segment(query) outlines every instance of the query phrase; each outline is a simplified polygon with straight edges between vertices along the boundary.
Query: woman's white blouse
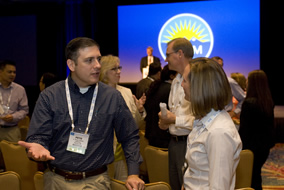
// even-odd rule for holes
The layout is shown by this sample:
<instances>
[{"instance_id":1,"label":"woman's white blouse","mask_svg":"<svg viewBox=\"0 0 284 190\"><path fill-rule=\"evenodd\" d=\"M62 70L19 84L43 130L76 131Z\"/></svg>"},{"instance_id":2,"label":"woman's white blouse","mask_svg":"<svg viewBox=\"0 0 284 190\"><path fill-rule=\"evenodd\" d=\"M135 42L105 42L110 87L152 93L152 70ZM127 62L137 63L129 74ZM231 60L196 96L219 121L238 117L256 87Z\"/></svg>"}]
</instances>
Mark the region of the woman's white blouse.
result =
<instances>
[{"instance_id":1,"label":"woman's white blouse","mask_svg":"<svg viewBox=\"0 0 284 190\"><path fill-rule=\"evenodd\" d=\"M186 156L185 157L188 167L184 175L184 186L186 190L234 190L236 174L236 169L239 162L242 145L240 137L238 132L229 114L225 110L217 111L212 110L210 113L200 120L195 120L194 123L192 132L188 135Z\"/></svg>"}]
</instances>

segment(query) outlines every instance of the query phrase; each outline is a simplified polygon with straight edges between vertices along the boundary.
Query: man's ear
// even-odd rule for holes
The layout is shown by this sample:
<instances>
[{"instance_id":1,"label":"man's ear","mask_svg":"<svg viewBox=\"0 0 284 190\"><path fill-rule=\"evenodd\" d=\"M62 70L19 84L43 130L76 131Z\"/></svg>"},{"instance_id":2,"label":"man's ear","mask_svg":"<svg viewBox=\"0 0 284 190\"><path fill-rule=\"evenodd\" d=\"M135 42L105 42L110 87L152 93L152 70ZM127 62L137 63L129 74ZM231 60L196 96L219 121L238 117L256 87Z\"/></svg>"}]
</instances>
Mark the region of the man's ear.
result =
<instances>
[{"instance_id":1,"label":"man's ear","mask_svg":"<svg viewBox=\"0 0 284 190\"><path fill-rule=\"evenodd\" d=\"M69 69L69 70L73 72L75 69L75 62L73 60L69 59L67 61L67 65Z\"/></svg>"},{"instance_id":2,"label":"man's ear","mask_svg":"<svg viewBox=\"0 0 284 190\"><path fill-rule=\"evenodd\" d=\"M183 52L180 48L177 53L178 53L179 58L181 58L182 54L183 56Z\"/></svg>"}]
</instances>

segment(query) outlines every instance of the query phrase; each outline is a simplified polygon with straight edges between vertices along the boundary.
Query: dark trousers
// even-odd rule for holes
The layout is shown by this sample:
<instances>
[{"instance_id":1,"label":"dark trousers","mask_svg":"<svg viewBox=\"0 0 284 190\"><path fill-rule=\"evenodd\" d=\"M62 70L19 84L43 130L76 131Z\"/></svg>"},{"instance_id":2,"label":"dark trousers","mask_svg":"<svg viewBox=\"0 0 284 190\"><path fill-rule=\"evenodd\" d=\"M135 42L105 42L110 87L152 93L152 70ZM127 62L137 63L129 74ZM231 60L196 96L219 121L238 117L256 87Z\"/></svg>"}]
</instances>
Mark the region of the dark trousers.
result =
<instances>
[{"instance_id":1,"label":"dark trousers","mask_svg":"<svg viewBox=\"0 0 284 190\"><path fill-rule=\"evenodd\" d=\"M187 142L186 140L180 141L177 142L176 140L172 139L171 138L168 149L169 155L169 179L172 190L181 190L181 188L183 184L183 175L182 168L184 165L185 157Z\"/></svg>"},{"instance_id":2,"label":"dark trousers","mask_svg":"<svg viewBox=\"0 0 284 190\"><path fill-rule=\"evenodd\" d=\"M264 150L252 150L254 154L253 172L252 175L252 183L251 187L255 189L256 190L262 190L262 184L261 169L263 165L266 161L269 155L269 152L270 150L266 148L262 149Z\"/></svg>"}]
</instances>

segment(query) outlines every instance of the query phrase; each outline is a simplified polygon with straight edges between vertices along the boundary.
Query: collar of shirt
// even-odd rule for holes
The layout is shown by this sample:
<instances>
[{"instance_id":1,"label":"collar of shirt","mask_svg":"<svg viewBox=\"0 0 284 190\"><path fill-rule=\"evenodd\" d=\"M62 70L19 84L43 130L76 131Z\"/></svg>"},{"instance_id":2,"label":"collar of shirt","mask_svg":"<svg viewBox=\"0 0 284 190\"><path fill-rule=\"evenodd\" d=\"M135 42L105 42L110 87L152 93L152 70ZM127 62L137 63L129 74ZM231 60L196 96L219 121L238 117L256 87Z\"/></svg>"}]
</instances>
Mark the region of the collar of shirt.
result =
<instances>
[{"instance_id":1,"label":"collar of shirt","mask_svg":"<svg viewBox=\"0 0 284 190\"><path fill-rule=\"evenodd\" d=\"M198 132L199 130L198 135L207 128L212 121L217 117L220 112L219 110L217 111L216 112L213 108L206 116L199 120L195 120L194 123L194 128L199 128L198 130Z\"/></svg>"},{"instance_id":2,"label":"collar of shirt","mask_svg":"<svg viewBox=\"0 0 284 190\"><path fill-rule=\"evenodd\" d=\"M82 94L84 94L80 92L80 89L76 83L74 81L71 76L70 74L68 77L68 80L69 90L75 92L79 92ZM90 90L95 88L96 84L92 85L91 85L89 89L88 88L87 92Z\"/></svg>"},{"instance_id":3,"label":"collar of shirt","mask_svg":"<svg viewBox=\"0 0 284 190\"><path fill-rule=\"evenodd\" d=\"M178 83L181 83L183 79L182 75L179 73L177 74L175 79L177 80L174 80Z\"/></svg>"},{"instance_id":4,"label":"collar of shirt","mask_svg":"<svg viewBox=\"0 0 284 190\"><path fill-rule=\"evenodd\" d=\"M5 89L13 88L14 84L14 82L10 82L12 83L6 88ZM1 82L0 81L0 85L3 89L3 86Z\"/></svg>"},{"instance_id":5,"label":"collar of shirt","mask_svg":"<svg viewBox=\"0 0 284 190\"><path fill-rule=\"evenodd\" d=\"M146 77L152 81L154 81L154 79L150 77Z\"/></svg>"}]
</instances>

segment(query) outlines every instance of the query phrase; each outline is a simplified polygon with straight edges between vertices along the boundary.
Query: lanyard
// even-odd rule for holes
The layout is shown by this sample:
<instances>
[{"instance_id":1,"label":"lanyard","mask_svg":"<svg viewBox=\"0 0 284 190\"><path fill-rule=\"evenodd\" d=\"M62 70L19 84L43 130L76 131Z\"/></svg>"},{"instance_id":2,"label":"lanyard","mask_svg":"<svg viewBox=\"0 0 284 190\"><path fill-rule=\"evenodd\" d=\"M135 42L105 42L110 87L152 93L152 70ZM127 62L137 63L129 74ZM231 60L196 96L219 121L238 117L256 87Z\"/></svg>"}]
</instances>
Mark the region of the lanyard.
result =
<instances>
[{"instance_id":1,"label":"lanyard","mask_svg":"<svg viewBox=\"0 0 284 190\"><path fill-rule=\"evenodd\" d=\"M71 100L69 87L68 82L68 78L66 78L65 83L66 95L68 107L69 113L71 119L72 125L71 124L72 130L73 133L74 131L74 127L75 129L73 114L72 105ZM88 122L87 127L85 131L85 134L89 133L88 132L89 126L92 119L93 114L96 100L97 96L98 88L98 82L97 84L94 91L92 100L89 112L88 118Z\"/></svg>"},{"instance_id":2,"label":"lanyard","mask_svg":"<svg viewBox=\"0 0 284 190\"><path fill-rule=\"evenodd\" d=\"M193 140L197 139L204 130L208 124L214 120L220 113L219 109L218 111L215 112L210 115L209 118L207 118L204 122L203 120L203 125L199 127L197 126L194 127L195 131L193 134L195 133Z\"/></svg>"},{"instance_id":3,"label":"lanyard","mask_svg":"<svg viewBox=\"0 0 284 190\"><path fill-rule=\"evenodd\" d=\"M8 97L7 104L6 106L9 107L10 102L12 93L12 87L10 90L10 93ZM3 106L4 105L4 101L2 97L2 93L0 91L0 102Z\"/></svg>"}]
</instances>

